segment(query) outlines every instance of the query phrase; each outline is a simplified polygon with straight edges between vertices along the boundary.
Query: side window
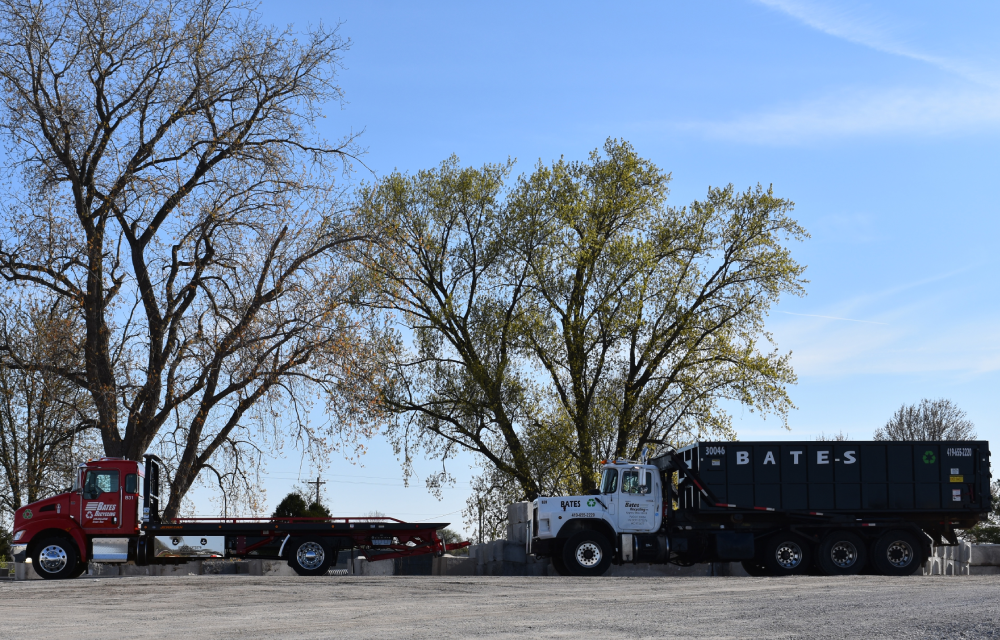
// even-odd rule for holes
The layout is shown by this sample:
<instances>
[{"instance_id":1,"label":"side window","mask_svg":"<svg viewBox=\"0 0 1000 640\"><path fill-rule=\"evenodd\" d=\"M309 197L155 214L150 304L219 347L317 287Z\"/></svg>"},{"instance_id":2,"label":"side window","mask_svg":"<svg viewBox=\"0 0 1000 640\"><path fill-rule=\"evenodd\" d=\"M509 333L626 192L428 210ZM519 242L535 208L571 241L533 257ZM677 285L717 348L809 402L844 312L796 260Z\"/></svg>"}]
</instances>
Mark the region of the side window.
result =
<instances>
[{"instance_id":1,"label":"side window","mask_svg":"<svg viewBox=\"0 0 1000 640\"><path fill-rule=\"evenodd\" d=\"M125 478L125 492L128 493L134 494L138 492L138 476L135 474L127 474Z\"/></svg>"},{"instance_id":2,"label":"side window","mask_svg":"<svg viewBox=\"0 0 1000 640\"><path fill-rule=\"evenodd\" d=\"M87 472L83 497L85 499L95 499L99 497L101 493L117 492L119 488L119 472L116 470L93 470Z\"/></svg>"},{"instance_id":3,"label":"side window","mask_svg":"<svg viewBox=\"0 0 1000 640\"><path fill-rule=\"evenodd\" d=\"M633 470L623 471L622 478L622 492L633 494L646 494L652 491L652 472L646 472L646 487L641 487L639 483L639 471Z\"/></svg>"}]
</instances>

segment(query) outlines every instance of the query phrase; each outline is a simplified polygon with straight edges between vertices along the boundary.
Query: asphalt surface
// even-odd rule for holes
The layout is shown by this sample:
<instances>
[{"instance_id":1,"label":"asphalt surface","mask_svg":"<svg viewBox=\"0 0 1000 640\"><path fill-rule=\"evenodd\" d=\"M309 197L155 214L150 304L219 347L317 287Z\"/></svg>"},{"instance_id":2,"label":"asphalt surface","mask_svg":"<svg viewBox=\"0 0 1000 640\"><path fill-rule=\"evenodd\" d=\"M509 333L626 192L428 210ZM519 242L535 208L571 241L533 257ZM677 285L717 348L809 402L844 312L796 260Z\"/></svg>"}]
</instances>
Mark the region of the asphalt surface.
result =
<instances>
[{"instance_id":1,"label":"asphalt surface","mask_svg":"<svg viewBox=\"0 0 1000 640\"><path fill-rule=\"evenodd\" d=\"M290 638L581 638L1000 638L1000 576L882 578L867 576L847 578L606 578L602 579L483 577L342 577L302 578L232 576L197 576L189 577L85 578L63 582L33 581L0 584L0 638L60 639L117 638L225 639Z\"/></svg>"}]
</instances>

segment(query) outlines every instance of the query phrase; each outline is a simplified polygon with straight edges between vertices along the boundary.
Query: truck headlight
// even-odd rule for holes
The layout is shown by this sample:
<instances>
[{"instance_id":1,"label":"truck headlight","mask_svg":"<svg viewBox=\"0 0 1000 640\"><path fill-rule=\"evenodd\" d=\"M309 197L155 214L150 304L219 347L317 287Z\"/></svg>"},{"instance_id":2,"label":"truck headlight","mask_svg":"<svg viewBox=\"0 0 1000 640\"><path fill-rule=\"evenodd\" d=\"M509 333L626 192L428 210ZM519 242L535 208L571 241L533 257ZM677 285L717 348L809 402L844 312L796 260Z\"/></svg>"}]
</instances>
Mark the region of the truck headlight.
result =
<instances>
[{"instance_id":1,"label":"truck headlight","mask_svg":"<svg viewBox=\"0 0 1000 640\"><path fill-rule=\"evenodd\" d=\"M14 535L13 540L16 541L20 540L23 536L24 532L24 530L19 530L21 531L17 531Z\"/></svg>"}]
</instances>

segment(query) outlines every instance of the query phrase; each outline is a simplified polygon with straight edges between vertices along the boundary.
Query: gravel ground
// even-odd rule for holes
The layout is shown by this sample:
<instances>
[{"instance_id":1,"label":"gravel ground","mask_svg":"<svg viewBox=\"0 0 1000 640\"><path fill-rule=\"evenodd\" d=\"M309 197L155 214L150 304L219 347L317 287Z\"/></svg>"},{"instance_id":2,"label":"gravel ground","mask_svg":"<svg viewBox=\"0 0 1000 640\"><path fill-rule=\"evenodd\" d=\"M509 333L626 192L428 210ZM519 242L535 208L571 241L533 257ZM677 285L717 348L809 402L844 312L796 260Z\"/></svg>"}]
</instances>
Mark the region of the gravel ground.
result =
<instances>
[{"instance_id":1,"label":"gravel ground","mask_svg":"<svg viewBox=\"0 0 1000 640\"><path fill-rule=\"evenodd\" d=\"M354 577L294 578L234 576L81 579L59 582L34 581L0 584L0 638L66 639L77 638L179 638L183 640L206 638L428 638L477 637L640 638L663 637L722 638L1000 638L1000 576L882 578L865 576L846 578L607 578L601 579L482 577Z\"/></svg>"}]
</instances>

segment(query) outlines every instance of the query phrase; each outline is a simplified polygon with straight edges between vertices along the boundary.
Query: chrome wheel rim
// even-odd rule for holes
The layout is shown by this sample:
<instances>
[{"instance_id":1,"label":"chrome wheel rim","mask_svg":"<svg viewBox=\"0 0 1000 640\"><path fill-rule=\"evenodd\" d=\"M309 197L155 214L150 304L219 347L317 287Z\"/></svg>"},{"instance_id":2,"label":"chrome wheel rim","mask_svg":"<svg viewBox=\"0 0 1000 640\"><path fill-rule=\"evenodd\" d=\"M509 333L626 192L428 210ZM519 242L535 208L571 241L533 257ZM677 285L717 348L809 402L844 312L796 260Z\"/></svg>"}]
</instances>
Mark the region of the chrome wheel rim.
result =
<instances>
[{"instance_id":1,"label":"chrome wheel rim","mask_svg":"<svg viewBox=\"0 0 1000 640\"><path fill-rule=\"evenodd\" d=\"M325 559L325 551L321 545L315 542L310 541L299 546L296 555L298 564L305 569L310 570L315 570L322 566Z\"/></svg>"},{"instance_id":2,"label":"chrome wheel rim","mask_svg":"<svg viewBox=\"0 0 1000 640\"><path fill-rule=\"evenodd\" d=\"M61 546L55 545L49 545L40 551L38 559L40 568L44 570L48 573L57 573L65 568L68 563L68 556L65 550Z\"/></svg>"},{"instance_id":3,"label":"chrome wheel rim","mask_svg":"<svg viewBox=\"0 0 1000 640\"><path fill-rule=\"evenodd\" d=\"M784 541L776 548L775 555L775 559L778 565L785 569L793 569L800 565L803 559L803 552L801 548L797 543L790 541Z\"/></svg>"},{"instance_id":4,"label":"chrome wheel rim","mask_svg":"<svg viewBox=\"0 0 1000 640\"><path fill-rule=\"evenodd\" d=\"M911 546L906 542L902 540L897 540L890 544L887 549L886 555L889 563L898 568L904 568L911 564L914 554Z\"/></svg>"},{"instance_id":5,"label":"chrome wheel rim","mask_svg":"<svg viewBox=\"0 0 1000 640\"><path fill-rule=\"evenodd\" d=\"M600 546L593 542L588 541L581 544L577 547L575 556L577 561L580 565L588 568L596 566L601 562L602 556L602 552Z\"/></svg>"},{"instance_id":6,"label":"chrome wheel rim","mask_svg":"<svg viewBox=\"0 0 1000 640\"><path fill-rule=\"evenodd\" d=\"M852 566L856 563L858 555L856 547L851 542L844 540L836 542L832 547L830 553L830 559L833 564L840 568L848 568Z\"/></svg>"}]
</instances>

